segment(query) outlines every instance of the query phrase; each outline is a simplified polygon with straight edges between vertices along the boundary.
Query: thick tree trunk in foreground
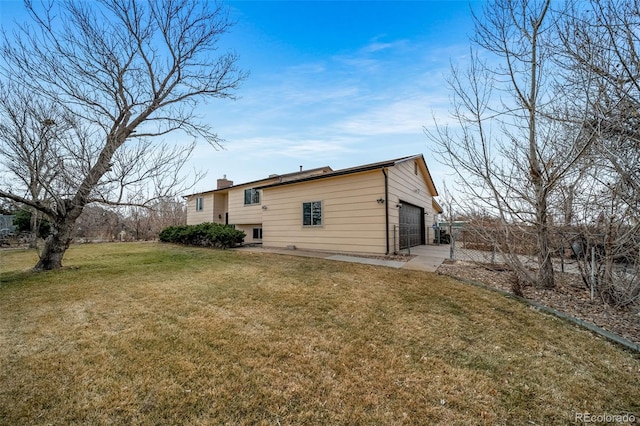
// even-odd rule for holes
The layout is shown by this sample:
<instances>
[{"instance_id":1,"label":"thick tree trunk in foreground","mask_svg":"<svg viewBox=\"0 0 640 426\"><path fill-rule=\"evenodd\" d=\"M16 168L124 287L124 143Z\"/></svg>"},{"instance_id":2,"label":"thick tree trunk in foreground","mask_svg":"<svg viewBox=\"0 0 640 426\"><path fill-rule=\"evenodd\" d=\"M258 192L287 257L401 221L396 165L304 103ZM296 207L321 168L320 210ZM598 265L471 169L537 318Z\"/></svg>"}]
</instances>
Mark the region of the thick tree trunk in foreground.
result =
<instances>
[{"instance_id":1,"label":"thick tree trunk in foreground","mask_svg":"<svg viewBox=\"0 0 640 426\"><path fill-rule=\"evenodd\" d=\"M58 269L62 267L62 259L71 242L71 238L64 235L65 233L63 232L49 235L45 241L42 253L38 262L33 269L35 271L40 271Z\"/></svg>"},{"instance_id":2,"label":"thick tree trunk in foreground","mask_svg":"<svg viewBox=\"0 0 640 426\"><path fill-rule=\"evenodd\" d=\"M36 271L40 271L58 269L62 267L62 260L65 253L71 244L73 227L79 214L79 213L70 216L64 216L52 223L50 235L45 240L42 251L39 256L39 260L32 270Z\"/></svg>"}]
</instances>

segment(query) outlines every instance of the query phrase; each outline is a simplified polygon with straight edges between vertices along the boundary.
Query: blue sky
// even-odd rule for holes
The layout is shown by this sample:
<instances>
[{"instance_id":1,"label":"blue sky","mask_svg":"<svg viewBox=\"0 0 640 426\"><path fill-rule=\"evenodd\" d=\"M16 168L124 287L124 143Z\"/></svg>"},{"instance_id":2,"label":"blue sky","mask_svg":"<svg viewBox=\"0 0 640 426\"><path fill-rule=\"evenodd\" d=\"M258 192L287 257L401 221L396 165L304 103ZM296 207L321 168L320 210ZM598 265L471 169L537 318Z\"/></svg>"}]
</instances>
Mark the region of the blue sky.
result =
<instances>
[{"instance_id":1,"label":"blue sky","mask_svg":"<svg viewBox=\"0 0 640 426\"><path fill-rule=\"evenodd\" d=\"M470 7L477 8L480 3L463 1L228 1L232 17L237 23L221 44L236 51L240 57L239 66L251 74L237 92L238 101L216 100L201 110L202 115L225 141L223 150L215 150L205 142L199 143L190 165L209 173L191 192L214 189L216 179L225 175L236 183L260 179L274 173L280 174L327 165L337 169L421 153L425 156L437 187L441 187L449 171L439 165L422 128L433 124L433 116L442 124L448 120L449 94L445 83L451 65L464 61L469 51L468 37L472 30ZM2 26L22 7L20 2L1 0Z\"/></svg>"}]
</instances>

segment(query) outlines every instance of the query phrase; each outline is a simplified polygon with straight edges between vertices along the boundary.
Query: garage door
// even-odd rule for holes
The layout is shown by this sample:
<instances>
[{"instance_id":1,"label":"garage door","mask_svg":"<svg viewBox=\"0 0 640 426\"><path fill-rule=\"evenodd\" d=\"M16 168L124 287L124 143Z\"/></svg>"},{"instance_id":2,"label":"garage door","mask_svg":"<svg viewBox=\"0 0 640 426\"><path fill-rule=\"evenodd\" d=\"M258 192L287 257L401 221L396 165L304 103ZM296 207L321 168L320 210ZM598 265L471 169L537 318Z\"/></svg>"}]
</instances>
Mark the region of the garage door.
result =
<instances>
[{"instance_id":1,"label":"garage door","mask_svg":"<svg viewBox=\"0 0 640 426\"><path fill-rule=\"evenodd\" d=\"M400 243L400 249L403 249L424 244L424 209L414 205L403 202L400 202L402 206L399 213L400 225L399 239Z\"/></svg>"}]
</instances>

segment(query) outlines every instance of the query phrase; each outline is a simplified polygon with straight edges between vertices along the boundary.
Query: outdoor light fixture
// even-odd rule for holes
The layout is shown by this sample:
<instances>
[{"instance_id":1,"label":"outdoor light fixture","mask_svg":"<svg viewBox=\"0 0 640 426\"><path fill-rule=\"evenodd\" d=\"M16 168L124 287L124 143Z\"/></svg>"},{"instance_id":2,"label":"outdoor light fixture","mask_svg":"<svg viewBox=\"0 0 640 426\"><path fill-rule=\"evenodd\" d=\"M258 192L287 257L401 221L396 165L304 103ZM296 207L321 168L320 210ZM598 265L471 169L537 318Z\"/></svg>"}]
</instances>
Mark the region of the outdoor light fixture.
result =
<instances>
[{"instance_id":1,"label":"outdoor light fixture","mask_svg":"<svg viewBox=\"0 0 640 426\"><path fill-rule=\"evenodd\" d=\"M382 198L380 198L376 200L378 204L384 204L385 200Z\"/></svg>"},{"instance_id":2,"label":"outdoor light fixture","mask_svg":"<svg viewBox=\"0 0 640 426\"><path fill-rule=\"evenodd\" d=\"M400 203L396 205L396 208L402 208L402 204Z\"/></svg>"}]
</instances>

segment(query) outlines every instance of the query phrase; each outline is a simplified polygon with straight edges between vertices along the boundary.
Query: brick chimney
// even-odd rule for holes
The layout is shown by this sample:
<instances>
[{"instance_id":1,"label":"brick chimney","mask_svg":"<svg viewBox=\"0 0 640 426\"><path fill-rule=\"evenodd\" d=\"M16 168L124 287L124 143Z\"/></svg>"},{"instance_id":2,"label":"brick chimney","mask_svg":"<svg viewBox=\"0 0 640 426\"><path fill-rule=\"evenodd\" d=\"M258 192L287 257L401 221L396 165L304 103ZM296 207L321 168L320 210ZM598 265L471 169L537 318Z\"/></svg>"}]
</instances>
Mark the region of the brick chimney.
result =
<instances>
[{"instance_id":1,"label":"brick chimney","mask_svg":"<svg viewBox=\"0 0 640 426\"><path fill-rule=\"evenodd\" d=\"M233 181L227 179L225 174L222 179L217 179L217 189L222 189L227 188L233 186Z\"/></svg>"}]
</instances>

